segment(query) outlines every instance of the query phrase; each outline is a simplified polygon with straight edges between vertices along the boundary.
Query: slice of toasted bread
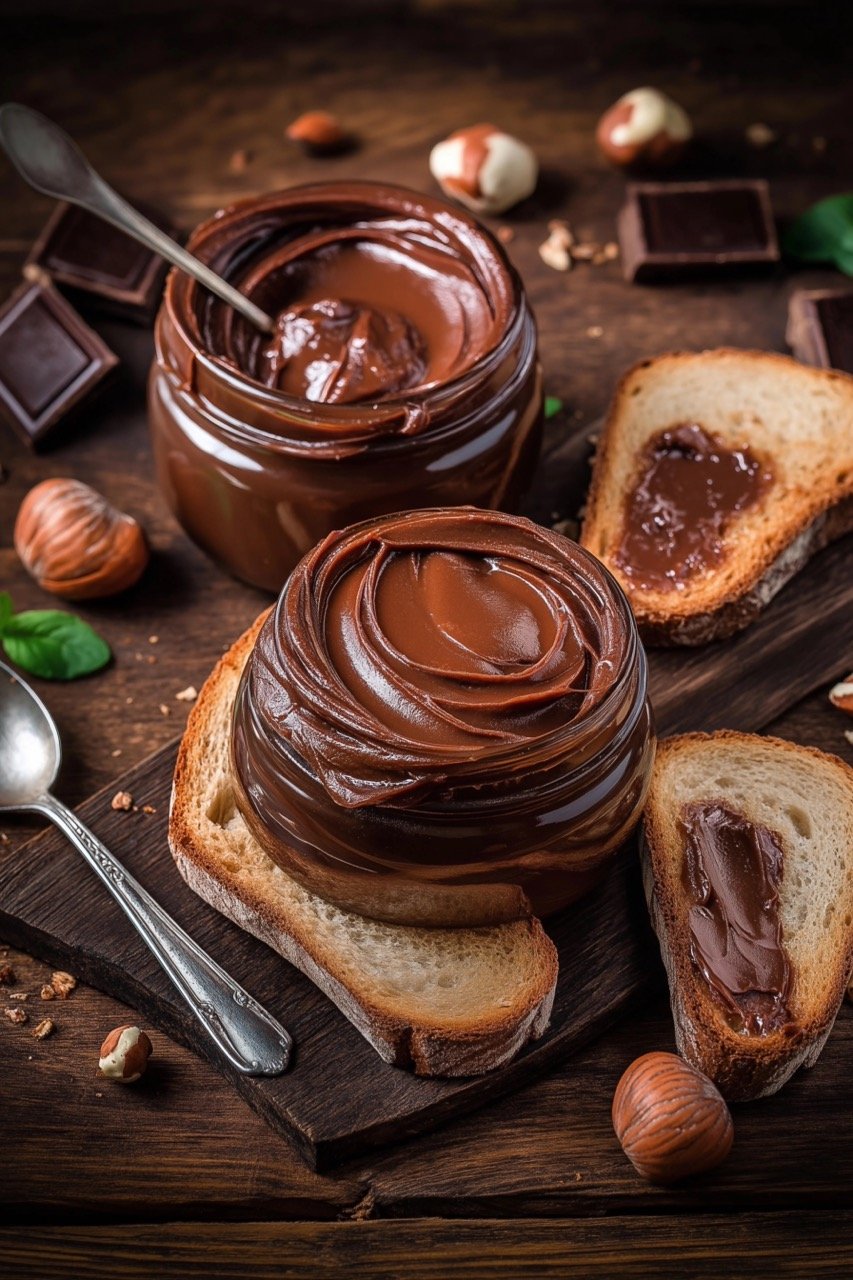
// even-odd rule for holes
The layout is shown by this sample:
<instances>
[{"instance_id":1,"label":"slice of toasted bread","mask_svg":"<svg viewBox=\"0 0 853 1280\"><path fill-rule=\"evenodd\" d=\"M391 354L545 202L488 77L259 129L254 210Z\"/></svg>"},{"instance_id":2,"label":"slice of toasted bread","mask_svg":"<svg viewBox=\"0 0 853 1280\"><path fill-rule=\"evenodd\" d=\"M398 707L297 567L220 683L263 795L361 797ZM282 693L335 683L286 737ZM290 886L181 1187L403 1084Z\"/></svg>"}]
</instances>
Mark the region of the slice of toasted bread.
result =
<instances>
[{"instance_id":1,"label":"slice of toasted bread","mask_svg":"<svg viewBox=\"0 0 853 1280\"><path fill-rule=\"evenodd\" d=\"M188 720L175 771L169 827L169 843L181 875L201 897L241 927L263 940L314 981L387 1061L425 1075L457 1076L482 1073L506 1063L529 1041L542 1035L550 1019L558 968L556 949L536 918L486 928L415 928L378 922L341 910L306 890L269 859L251 835L235 805L230 770L230 720L238 683L264 615L224 655L203 687Z\"/></svg>"},{"instance_id":2,"label":"slice of toasted bread","mask_svg":"<svg viewBox=\"0 0 853 1280\"><path fill-rule=\"evenodd\" d=\"M814 1065L832 1028L853 964L853 769L835 757L774 738L721 731L673 737L659 744L644 820L643 863L646 896L667 972L678 1047L683 1056L712 1079L728 1099L743 1100L776 1092L800 1067ZM783 851L778 914L792 979L788 1008L793 1025L760 1036L735 1031L691 956L688 895L682 879L686 843L679 822L685 804L717 802L778 834Z\"/></svg>"},{"instance_id":3,"label":"slice of toasted bread","mask_svg":"<svg viewBox=\"0 0 853 1280\"><path fill-rule=\"evenodd\" d=\"M627 592L644 637L649 643L697 645L728 636L746 626L817 550L853 527L853 377L843 373L808 367L782 355L743 350L722 349L695 354L668 354L637 364L621 380L600 437L580 542L605 562ZM762 499L736 516L723 536L723 562L696 574L681 591L642 589L621 570L615 558L622 536L626 499L637 483L640 461L648 443L666 429L692 422L729 447L749 447L775 474Z\"/></svg>"}]
</instances>

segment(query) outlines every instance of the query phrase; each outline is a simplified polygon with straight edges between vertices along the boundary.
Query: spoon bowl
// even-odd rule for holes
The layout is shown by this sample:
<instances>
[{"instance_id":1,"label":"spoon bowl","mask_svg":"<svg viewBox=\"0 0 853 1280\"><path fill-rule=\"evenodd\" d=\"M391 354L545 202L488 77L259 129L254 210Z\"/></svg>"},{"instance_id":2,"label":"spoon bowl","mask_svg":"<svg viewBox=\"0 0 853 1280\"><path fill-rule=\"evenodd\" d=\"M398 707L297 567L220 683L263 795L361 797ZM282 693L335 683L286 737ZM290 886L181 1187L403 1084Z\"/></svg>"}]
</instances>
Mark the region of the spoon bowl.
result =
<instances>
[{"instance_id":1,"label":"spoon bowl","mask_svg":"<svg viewBox=\"0 0 853 1280\"><path fill-rule=\"evenodd\" d=\"M31 688L5 664L0 661L0 810L31 808L51 788L59 770L61 759L60 739L55 723L44 705Z\"/></svg>"}]
</instances>

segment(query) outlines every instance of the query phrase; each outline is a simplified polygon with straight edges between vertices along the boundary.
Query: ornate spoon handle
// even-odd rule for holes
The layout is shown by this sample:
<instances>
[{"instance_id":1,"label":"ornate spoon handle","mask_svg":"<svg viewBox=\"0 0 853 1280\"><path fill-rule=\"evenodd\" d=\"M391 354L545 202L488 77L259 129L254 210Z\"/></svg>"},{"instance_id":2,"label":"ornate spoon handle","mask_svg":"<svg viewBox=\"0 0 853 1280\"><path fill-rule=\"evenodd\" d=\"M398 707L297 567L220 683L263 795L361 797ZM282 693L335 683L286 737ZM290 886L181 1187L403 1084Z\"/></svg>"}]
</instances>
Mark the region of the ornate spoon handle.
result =
<instances>
[{"instance_id":1,"label":"ornate spoon handle","mask_svg":"<svg viewBox=\"0 0 853 1280\"><path fill-rule=\"evenodd\" d=\"M128 917L218 1048L238 1071L248 1075L276 1076L287 1068L292 1045L290 1034L196 944L65 805L48 793L34 806L50 818L77 848Z\"/></svg>"}]
</instances>

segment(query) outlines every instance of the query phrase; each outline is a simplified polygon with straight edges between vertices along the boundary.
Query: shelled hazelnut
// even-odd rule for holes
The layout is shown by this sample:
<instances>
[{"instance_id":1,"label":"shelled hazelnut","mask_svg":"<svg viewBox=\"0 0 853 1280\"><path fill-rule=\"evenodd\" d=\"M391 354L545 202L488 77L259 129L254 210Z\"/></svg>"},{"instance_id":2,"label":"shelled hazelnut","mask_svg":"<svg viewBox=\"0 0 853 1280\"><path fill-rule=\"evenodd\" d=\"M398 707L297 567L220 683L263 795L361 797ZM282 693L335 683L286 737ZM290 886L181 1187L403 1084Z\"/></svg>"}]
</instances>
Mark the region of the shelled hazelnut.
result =
<instances>
[{"instance_id":1,"label":"shelled hazelnut","mask_svg":"<svg viewBox=\"0 0 853 1280\"><path fill-rule=\"evenodd\" d=\"M685 110L657 89L642 86L625 94L600 118L596 131L596 140L604 156L614 165L621 168L667 168L679 159L693 134L692 124Z\"/></svg>"},{"instance_id":2,"label":"shelled hazelnut","mask_svg":"<svg viewBox=\"0 0 853 1280\"><path fill-rule=\"evenodd\" d=\"M69 600L93 599L117 594L136 583L148 563L149 554L144 532L136 520L113 507L102 495L84 483L73 479L56 478L43 481L28 492L19 509L14 530L14 544L22 563L43 589Z\"/></svg>"},{"instance_id":3,"label":"shelled hazelnut","mask_svg":"<svg viewBox=\"0 0 853 1280\"><path fill-rule=\"evenodd\" d=\"M125 1025L116 1028L108 1034L101 1047L99 1058L99 1068L102 1074L108 1078L124 1084L130 1084L138 1081L145 1072L152 1050L152 1045L148 1036L136 1026Z\"/></svg>"},{"instance_id":4,"label":"shelled hazelnut","mask_svg":"<svg viewBox=\"0 0 853 1280\"><path fill-rule=\"evenodd\" d=\"M617 1086L612 1105L612 1122L620 1145L639 1174L653 1183L670 1183L708 1170L719 1164L730 1152L734 1134L731 1116L725 1101L711 1080L673 1053L652 1052L639 1057L626 1069Z\"/></svg>"},{"instance_id":5,"label":"shelled hazelnut","mask_svg":"<svg viewBox=\"0 0 853 1280\"><path fill-rule=\"evenodd\" d=\"M538 177L538 164L534 152L523 142L489 124L479 124L459 130L432 148L429 161L430 171L446 195L460 202L478 213L490 215L502 213L534 192Z\"/></svg>"}]
</instances>

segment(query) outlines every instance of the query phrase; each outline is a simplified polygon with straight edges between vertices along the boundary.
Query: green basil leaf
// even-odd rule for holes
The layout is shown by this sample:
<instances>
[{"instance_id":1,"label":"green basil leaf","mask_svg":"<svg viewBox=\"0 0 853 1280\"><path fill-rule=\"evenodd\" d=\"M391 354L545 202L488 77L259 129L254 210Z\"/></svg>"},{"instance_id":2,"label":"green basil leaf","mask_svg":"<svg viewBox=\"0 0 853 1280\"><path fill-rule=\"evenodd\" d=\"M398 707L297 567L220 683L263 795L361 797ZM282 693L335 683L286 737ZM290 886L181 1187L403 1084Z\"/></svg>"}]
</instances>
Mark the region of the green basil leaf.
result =
<instances>
[{"instance_id":1,"label":"green basil leaf","mask_svg":"<svg viewBox=\"0 0 853 1280\"><path fill-rule=\"evenodd\" d=\"M544 415L546 420L552 418L561 411L563 407L563 403L560 398L553 396L546 396L544 404Z\"/></svg>"},{"instance_id":2,"label":"green basil leaf","mask_svg":"<svg viewBox=\"0 0 853 1280\"><path fill-rule=\"evenodd\" d=\"M8 592L0 592L0 633L1 635L13 613L13 607L11 597Z\"/></svg>"},{"instance_id":3,"label":"green basil leaf","mask_svg":"<svg viewBox=\"0 0 853 1280\"><path fill-rule=\"evenodd\" d=\"M786 255L797 260L807 262L833 262L841 271L853 276L853 193L826 198L813 206L791 225L783 239L783 249Z\"/></svg>"},{"instance_id":4,"label":"green basil leaf","mask_svg":"<svg viewBox=\"0 0 853 1280\"><path fill-rule=\"evenodd\" d=\"M112 656L109 646L88 624L75 615L55 610L36 610L18 613L7 619L2 629L2 645L9 658L28 673L50 679L69 680L88 674L104 666Z\"/></svg>"}]
</instances>

